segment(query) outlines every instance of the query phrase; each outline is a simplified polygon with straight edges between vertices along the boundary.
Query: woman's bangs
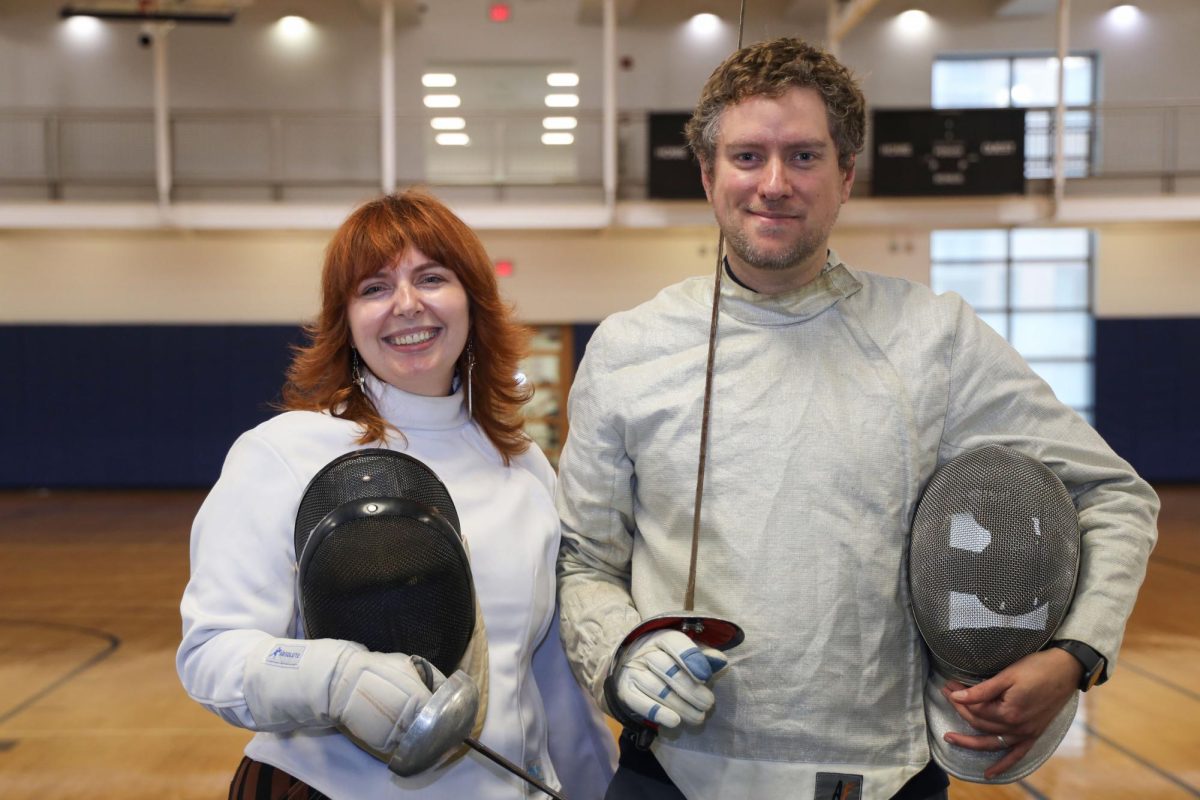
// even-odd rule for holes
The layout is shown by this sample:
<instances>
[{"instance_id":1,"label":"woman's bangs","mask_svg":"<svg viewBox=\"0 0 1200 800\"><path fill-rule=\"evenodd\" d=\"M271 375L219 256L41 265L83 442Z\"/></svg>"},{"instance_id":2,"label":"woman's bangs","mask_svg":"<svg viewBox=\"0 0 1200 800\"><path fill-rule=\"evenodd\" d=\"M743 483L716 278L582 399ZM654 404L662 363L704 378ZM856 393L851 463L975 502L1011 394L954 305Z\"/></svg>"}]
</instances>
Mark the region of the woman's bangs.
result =
<instances>
[{"instance_id":1,"label":"woman's bangs","mask_svg":"<svg viewBox=\"0 0 1200 800\"><path fill-rule=\"evenodd\" d=\"M360 242L351 248L353 259L345 273L349 278L345 287L346 297L352 296L359 284L392 265L408 245L408 239L398 220L391 219L384 220L370 220L366 222Z\"/></svg>"}]
</instances>

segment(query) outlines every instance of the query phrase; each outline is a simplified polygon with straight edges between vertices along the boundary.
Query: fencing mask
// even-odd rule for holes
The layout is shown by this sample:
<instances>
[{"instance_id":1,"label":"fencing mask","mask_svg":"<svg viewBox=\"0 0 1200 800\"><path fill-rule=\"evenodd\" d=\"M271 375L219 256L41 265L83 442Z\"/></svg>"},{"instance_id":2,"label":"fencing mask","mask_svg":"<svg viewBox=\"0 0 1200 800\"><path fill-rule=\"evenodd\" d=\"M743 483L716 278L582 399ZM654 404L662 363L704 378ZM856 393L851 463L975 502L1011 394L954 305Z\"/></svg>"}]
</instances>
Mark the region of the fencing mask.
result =
<instances>
[{"instance_id":1,"label":"fencing mask","mask_svg":"<svg viewBox=\"0 0 1200 800\"><path fill-rule=\"evenodd\" d=\"M1073 720L1079 700L1076 692L1025 757L1002 775L986 780L982 773L1000 757L997 753L968 750L948 744L942 737L948 731L977 734L940 692L949 678L972 686L1048 644L1064 617L1073 598L1080 557L1080 537L1077 512L1065 486L1044 464L1008 448L990 445L958 456L940 467L927 483L914 517L909 554L910 588L916 622L935 664L924 691L931 754L943 769L962 780L983 783L1009 783L1029 775L1053 754Z\"/></svg>"},{"instance_id":2,"label":"fencing mask","mask_svg":"<svg viewBox=\"0 0 1200 800\"><path fill-rule=\"evenodd\" d=\"M371 650L423 656L448 678L446 691L438 691L409 730L395 754L382 754L356 741L360 747L393 766L403 749L410 765L433 766L422 754L446 752L446 743L460 744L466 736L479 736L487 707L487 643L481 612L475 596L466 543L460 534L457 512L446 488L428 466L408 455L385 449L366 449L339 456L319 471L306 488L298 509L294 543L298 560L298 596L306 637L356 641ZM456 680L455 671L465 671L479 691L478 705L471 708L464 693L470 682ZM453 748L459 756L465 748Z\"/></svg>"}]
</instances>

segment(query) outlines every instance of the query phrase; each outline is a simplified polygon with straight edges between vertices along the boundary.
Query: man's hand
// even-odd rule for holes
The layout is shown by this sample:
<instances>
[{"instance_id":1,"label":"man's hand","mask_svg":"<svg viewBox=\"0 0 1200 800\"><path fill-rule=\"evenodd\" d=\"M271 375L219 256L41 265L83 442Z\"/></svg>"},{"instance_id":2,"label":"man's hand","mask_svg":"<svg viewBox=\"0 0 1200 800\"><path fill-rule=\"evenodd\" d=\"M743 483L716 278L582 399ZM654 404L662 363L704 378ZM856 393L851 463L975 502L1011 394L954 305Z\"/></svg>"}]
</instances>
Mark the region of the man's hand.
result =
<instances>
[{"instance_id":1,"label":"man's hand","mask_svg":"<svg viewBox=\"0 0 1200 800\"><path fill-rule=\"evenodd\" d=\"M1074 657L1057 647L1027 655L990 679L970 687L955 681L948 681L942 691L960 716L982 734L971 735L948 732L944 738L947 743L973 750L1001 752L1005 753L983 774L985 778L992 779L1010 769L1024 757L1077 689L1083 668Z\"/></svg>"},{"instance_id":2,"label":"man's hand","mask_svg":"<svg viewBox=\"0 0 1200 800\"><path fill-rule=\"evenodd\" d=\"M660 630L646 635L630 645L616 671L617 700L634 716L667 728L701 724L716 698L706 684L729 662L719 650L699 645L682 632L673 630Z\"/></svg>"}]
</instances>

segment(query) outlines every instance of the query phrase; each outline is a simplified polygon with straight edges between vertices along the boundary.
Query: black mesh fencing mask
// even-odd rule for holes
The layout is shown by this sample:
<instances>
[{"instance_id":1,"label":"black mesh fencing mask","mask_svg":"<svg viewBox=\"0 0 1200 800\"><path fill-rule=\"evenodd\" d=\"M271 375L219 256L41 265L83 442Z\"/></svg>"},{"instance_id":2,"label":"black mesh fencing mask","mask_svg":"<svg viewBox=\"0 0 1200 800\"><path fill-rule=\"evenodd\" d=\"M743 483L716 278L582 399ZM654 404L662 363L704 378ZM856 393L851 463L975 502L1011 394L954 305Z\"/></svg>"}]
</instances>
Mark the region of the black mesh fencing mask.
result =
<instances>
[{"instance_id":1,"label":"black mesh fencing mask","mask_svg":"<svg viewBox=\"0 0 1200 800\"><path fill-rule=\"evenodd\" d=\"M973 751L947 744L942 737L948 730L975 734L939 691L949 678L969 685L980 682L1048 644L1062 621L1073 599L1080 558L1079 516L1067 489L1052 471L1036 460L1003 446L987 446L958 456L941 466L927 482L913 520L909 556L909 579L915 620L935 664L924 693L930 745L936 763L958 778L979 783L1008 783L1025 777L1051 756L1070 726L1079 700L1075 694L1028 754L1008 771L988 781L982 774L999 757L997 753Z\"/></svg>"},{"instance_id":2,"label":"black mesh fencing mask","mask_svg":"<svg viewBox=\"0 0 1200 800\"><path fill-rule=\"evenodd\" d=\"M479 734L486 711L487 677L487 646L482 617L475 595L467 547L459 529L459 519L447 488L427 465L409 455L385 449L364 449L340 456L322 468L310 482L300 502L295 525L295 547L298 563L298 597L306 637L356 641L371 650L423 656L447 677L460 668L474 681L482 696L473 734ZM387 754L372 753L386 762Z\"/></svg>"}]
</instances>

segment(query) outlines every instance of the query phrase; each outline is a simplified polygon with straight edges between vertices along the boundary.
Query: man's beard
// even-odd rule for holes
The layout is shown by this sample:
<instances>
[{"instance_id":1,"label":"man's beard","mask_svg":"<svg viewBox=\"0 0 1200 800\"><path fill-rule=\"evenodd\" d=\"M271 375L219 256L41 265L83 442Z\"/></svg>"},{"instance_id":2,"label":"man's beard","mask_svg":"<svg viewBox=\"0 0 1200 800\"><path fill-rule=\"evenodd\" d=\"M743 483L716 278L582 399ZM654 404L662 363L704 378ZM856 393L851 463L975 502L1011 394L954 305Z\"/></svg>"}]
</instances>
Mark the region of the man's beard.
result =
<instances>
[{"instance_id":1,"label":"man's beard","mask_svg":"<svg viewBox=\"0 0 1200 800\"><path fill-rule=\"evenodd\" d=\"M770 271L782 271L804 263L810 259L819 251L823 253L826 246L826 238L815 231L807 231L788 248L781 250L773 249L769 251L756 247L743 228L723 229L727 245L743 262L752 267Z\"/></svg>"}]
</instances>

